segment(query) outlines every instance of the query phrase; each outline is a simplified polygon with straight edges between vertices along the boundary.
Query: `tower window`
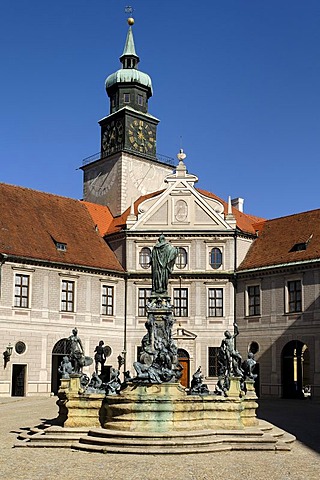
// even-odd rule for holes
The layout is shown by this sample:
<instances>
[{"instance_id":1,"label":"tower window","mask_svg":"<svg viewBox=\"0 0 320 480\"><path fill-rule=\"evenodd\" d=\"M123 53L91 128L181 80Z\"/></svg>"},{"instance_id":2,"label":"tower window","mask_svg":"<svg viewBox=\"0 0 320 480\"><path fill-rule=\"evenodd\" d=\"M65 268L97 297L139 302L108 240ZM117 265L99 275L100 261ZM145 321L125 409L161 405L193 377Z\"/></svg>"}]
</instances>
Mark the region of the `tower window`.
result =
<instances>
[{"instance_id":1,"label":"tower window","mask_svg":"<svg viewBox=\"0 0 320 480\"><path fill-rule=\"evenodd\" d=\"M143 106L143 96L139 94L137 96L137 102L139 106Z\"/></svg>"},{"instance_id":2,"label":"tower window","mask_svg":"<svg viewBox=\"0 0 320 480\"><path fill-rule=\"evenodd\" d=\"M126 58L124 62L124 68L128 68L129 69L134 68L134 64L133 59L129 58Z\"/></svg>"},{"instance_id":3,"label":"tower window","mask_svg":"<svg viewBox=\"0 0 320 480\"><path fill-rule=\"evenodd\" d=\"M123 102L126 103L130 103L130 93L124 93L123 96Z\"/></svg>"}]
</instances>

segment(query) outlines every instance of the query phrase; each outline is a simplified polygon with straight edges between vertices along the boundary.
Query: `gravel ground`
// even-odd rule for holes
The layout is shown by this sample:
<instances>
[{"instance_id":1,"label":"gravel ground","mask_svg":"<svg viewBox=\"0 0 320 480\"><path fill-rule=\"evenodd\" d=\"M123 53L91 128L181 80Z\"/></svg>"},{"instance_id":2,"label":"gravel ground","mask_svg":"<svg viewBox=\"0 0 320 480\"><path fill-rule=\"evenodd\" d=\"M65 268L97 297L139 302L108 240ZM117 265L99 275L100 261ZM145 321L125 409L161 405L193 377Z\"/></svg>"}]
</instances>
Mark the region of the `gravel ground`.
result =
<instances>
[{"instance_id":1,"label":"gravel ground","mask_svg":"<svg viewBox=\"0 0 320 480\"><path fill-rule=\"evenodd\" d=\"M296 440L291 452L227 452L173 456L102 454L74 451L67 449L39 448L12 448L18 432L22 429L40 424L43 420L55 418L57 413L56 398L29 397L0 399L1 422L0 437L1 446L0 465L0 479L27 480L49 479L88 480L108 479L113 480L158 480L162 478L169 480L214 480L220 478L227 480L254 479L263 480L319 480L320 476L320 405L306 402L262 401L259 410L259 415L283 428L283 421L292 426L291 431L299 438L299 425L303 426L301 436L304 442ZM308 442L308 432L310 432L310 442ZM290 424L290 414L293 419Z\"/></svg>"}]
</instances>

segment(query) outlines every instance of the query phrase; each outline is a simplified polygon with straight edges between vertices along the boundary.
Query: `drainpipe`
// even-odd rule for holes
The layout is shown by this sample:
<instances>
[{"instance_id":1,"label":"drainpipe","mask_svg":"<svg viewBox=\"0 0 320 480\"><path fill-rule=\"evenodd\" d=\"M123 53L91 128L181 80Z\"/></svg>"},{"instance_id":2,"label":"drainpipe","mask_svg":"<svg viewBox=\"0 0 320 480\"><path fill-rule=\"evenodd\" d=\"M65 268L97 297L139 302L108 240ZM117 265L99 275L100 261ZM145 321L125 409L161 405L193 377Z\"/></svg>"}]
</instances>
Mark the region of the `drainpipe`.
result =
<instances>
[{"instance_id":1,"label":"drainpipe","mask_svg":"<svg viewBox=\"0 0 320 480\"><path fill-rule=\"evenodd\" d=\"M128 276L126 275L124 279L125 281L124 303L124 335L123 348L124 368L124 372L126 372L126 359L127 349L126 351L127 345L127 293L128 287L127 289L128 280Z\"/></svg>"},{"instance_id":2,"label":"drainpipe","mask_svg":"<svg viewBox=\"0 0 320 480\"><path fill-rule=\"evenodd\" d=\"M237 263L237 231L235 228L234 239L234 279L233 283L234 289L234 323L237 323L237 315L236 311L237 305L237 279L236 275ZM236 341L237 337L235 337L234 340L234 347L236 350Z\"/></svg>"},{"instance_id":3,"label":"drainpipe","mask_svg":"<svg viewBox=\"0 0 320 480\"><path fill-rule=\"evenodd\" d=\"M5 262L7 258L7 255L6 254L2 254L2 260L0 262L0 299L2 295L2 266Z\"/></svg>"}]
</instances>

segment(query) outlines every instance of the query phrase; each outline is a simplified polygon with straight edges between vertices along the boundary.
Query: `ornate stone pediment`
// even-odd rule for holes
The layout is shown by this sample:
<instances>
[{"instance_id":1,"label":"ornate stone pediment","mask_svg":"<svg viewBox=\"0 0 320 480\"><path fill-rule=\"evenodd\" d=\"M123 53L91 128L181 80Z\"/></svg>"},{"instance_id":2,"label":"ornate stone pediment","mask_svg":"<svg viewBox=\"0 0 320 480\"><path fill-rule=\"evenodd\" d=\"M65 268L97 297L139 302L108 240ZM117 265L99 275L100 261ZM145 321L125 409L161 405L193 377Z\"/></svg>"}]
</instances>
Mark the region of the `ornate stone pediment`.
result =
<instances>
[{"instance_id":1,"label":"ornate stone pediment","mask_svg":"<svg viewBox=\"0 0 320 480\"><path fill-rule=\"evenodd\" d=\"M224 220L224 206L218 199L210 198L200 193L194 186L197 180L196 176L189 174L182 168L166 177L167 188L161 193L142 202L138 208L138 216L137 221L129 225L130 230L139 230L144 229L148 230L163 231L164 227L171 230L183 230L187 227L189 231L203 229L212 231L217 230L230 230L230 225Z\"/></svg>"}]
</instances>

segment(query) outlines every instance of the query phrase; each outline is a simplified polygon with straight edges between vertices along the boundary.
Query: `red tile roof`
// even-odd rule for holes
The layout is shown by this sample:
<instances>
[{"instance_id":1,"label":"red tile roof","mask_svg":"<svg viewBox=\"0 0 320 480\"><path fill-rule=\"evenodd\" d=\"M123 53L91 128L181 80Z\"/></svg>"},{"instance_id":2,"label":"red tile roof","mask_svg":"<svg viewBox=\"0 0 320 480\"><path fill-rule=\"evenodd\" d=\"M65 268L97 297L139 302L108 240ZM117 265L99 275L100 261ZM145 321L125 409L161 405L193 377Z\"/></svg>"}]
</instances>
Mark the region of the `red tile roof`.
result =
<instances>
[{"instance_id":1,"label":"red tile roof","mask_svg":"<svg viewBox=\"0 0 320 480\"><path fill-rule=\"evenodd\" d=\"M108 230L106 234L114 233L115 232L120 231L125 228L126 222L129 215L130 215L131 207L130 207L125 210L122 215L115 217ZM147 194L140 197L134 202L134 212L137 217L138 214L138 208L141 203L146 200L150 198L156 197L156 196L161 194L164 190L160 190L162 191L158 191Z\"/></svg>"},{"instance_id":2,"label":"red tile roof","mask_svg":"<svg viewBox=\"0 0 320 480\"><path fill-rule=\"evenodd\" d=\"M239 270L249 269L309 260L320 259L320 209L319 209L270 220L256 225L257 230L259 230L258 238L252 244L244 260L240 265ZM306 243L306 250L294 251L294 245L302 243Z\"/></svg>"},{"instance_id":3,"label":"red tile roof","mask_svg":"<svg viewBox=\"0 0 320 480\"><path fill-rule=\"evenodd\" d=\"M241 212L236 208L232 207L232 212L235 217L236 221L237 227L243 232L254 234L256 233L256 230L254 226L257 222L265 221L262 218ZM214 194L210 192L201 189L197 189L202 195L218 200L224 207L224 213L227 214L228 212L228 203L223 200Z\"/></svg>"},{"instance_id":4,"label":"red tile roof","mask_svg":"<svg viewBox=\"0 0 320 480\"><path fill-rule=\"evenodd\" d=\"M0 224L0 253L18 257L24 257L36 260L61 263L71 265L77 265L85 267L119 271L123 271L122 267L112 251L96 230L94 218L99 209L97 206L91 207L80 201L29 189L0 183L0 203L1 207ZM57 250L55 242L66 243L66 252ZM107 218L106 224L111 219Z\"/></svg>"}]
</instances>

